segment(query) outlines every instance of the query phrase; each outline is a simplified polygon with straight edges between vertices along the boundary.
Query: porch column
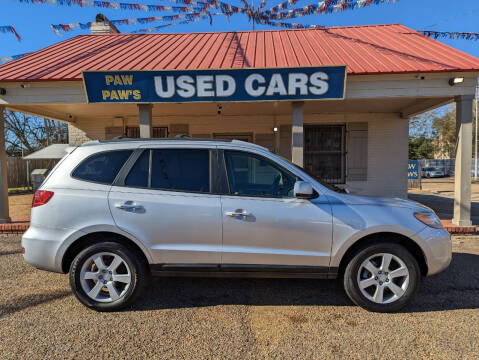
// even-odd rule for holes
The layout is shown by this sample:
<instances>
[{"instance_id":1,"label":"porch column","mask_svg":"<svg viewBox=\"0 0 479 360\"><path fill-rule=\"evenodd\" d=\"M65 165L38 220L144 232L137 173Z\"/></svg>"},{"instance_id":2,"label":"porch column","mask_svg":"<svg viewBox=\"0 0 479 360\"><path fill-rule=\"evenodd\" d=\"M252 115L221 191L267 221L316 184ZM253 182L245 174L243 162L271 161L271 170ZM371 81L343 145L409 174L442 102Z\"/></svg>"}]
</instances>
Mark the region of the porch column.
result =
<instances>
[{"instance_id":1,"label":"porch column","mask_svg":"<svg viewBox=\"0 0 479 360\"><path fill-rule=\"evenodd\" d=\"M453 224L461 226L471 226L471 175L472 153L472 101L475 96L469 95L456 97L456 148L455 171L454 215L453 220Z\"/></svg>"},{"instance_id":2,"label":"porch column","mask_svg":"<svg viewBox=\"0 0 479 360\"><path fill-rule=\"evenodd\" d=\"M0 223L7 223L11 221L9 215L8 192L7 163L5 144L5 128L4 107L0 107Z\"/></svg>"},{"instance_id":3,"label":"porch column","mask_svg":"<svg viewBox=\"0 0 479 360\"><path fill-rule=\"evenodd\" d=\"M302 167L303 165L303 106L304 102L293 102L292 105L293 108L292 113L292 162Z\"/></svg>"},{"instance_id":4,"label":"porch column","mask_svg":"<svg viewBox=\"0 0 479 360\"><path fill-rule=\"evenodd\" d=\"M152 136L152 109L153 105L151 104L138 104L139 112L139 128L140 138L151 138Z\"/></svg>"}]
</instances>

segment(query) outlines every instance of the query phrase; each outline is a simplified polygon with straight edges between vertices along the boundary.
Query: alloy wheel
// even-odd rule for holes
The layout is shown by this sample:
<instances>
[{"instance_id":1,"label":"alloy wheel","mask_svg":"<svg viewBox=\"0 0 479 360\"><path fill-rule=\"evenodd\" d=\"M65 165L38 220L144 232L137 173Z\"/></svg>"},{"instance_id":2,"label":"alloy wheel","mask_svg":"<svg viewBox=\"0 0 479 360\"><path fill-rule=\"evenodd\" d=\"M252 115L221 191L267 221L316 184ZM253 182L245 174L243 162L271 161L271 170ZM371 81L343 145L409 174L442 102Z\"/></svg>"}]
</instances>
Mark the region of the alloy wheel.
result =
<instances>
[{"instance_id":1,"label":"alloy wheel","mask_svg":"<svg viewBox=\"0 0 479 360\"><path fill-rule=\"evenodd\" d=\"M405 263L398 256L388 253L379 253L370 256L362 262L359 268L357 276L357 283L361 292L364 297L373 302L380 304L386 304L394 302L401 298L405 293L409 285L409 271Z\"/></svg>"},{"instance_id":2,"label":"alloy wheel","mask_svg":"<svg viewBox=\"0 0 479 360\"><path fill-rule=\"evenodd\" d=\"M92 299L99 302L107 303L115 301L125 295L132 281L132 277L130 269L126 261L120 255L109 252L101 252L91 255L83 264L80 274L80 280L82 288L86 295Z\"/></svg>"}]
</instances>

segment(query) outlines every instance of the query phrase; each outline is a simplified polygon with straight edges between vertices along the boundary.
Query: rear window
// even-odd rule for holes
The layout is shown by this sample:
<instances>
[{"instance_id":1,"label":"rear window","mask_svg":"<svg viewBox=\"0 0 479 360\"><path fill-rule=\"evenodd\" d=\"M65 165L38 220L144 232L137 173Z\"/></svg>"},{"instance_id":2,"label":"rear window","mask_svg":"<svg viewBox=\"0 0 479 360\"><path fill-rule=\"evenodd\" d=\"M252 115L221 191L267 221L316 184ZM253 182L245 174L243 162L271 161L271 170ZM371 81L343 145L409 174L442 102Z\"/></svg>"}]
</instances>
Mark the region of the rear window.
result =
<instances>
[{"instance_id":1,"label":"rear window","mask_svg":"<svg viewBox=\"0 0 479 360\"><path fill-rule=\"evenodd\" d=\"M108 151L95 154L89 157L82 162L80 164L72 173L72 177L81 180L82 180L107 184L111 184L114 180L122 166L132 153L132 150L119 150L115 151Z\"/></svg>"}]
</instances>

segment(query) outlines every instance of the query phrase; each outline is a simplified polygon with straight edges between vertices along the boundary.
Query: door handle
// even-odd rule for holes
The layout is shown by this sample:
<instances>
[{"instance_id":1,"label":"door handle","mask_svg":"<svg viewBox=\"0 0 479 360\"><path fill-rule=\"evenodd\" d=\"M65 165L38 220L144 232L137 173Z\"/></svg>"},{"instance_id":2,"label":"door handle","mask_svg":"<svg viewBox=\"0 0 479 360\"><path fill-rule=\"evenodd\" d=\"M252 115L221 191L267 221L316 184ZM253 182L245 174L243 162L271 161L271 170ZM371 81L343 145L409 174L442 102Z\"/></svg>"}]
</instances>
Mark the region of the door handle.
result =
<instances>
[{"instance_id":1,"label":"door handle","mask_svg":"<svg viewBox=\"0 0 479 360\"><path fill-rule=\"evenodd\" d=\"M231 217L235 218L248 217L252 217L253 215L245 210L243 209L237 209L234 211L229 211L225 212L225 215Z\"/></svg>"},{"instance_id":2,"label":"door handle","mask_svg":"<svg viewBox=\"0 0 479 360\"><path fill-rule=\"evenodd\" d=\"M139 211L143 211L144 209L144 207L135 203L136 202L131 201L127 201L123 203L119 203L115 204L115 207L121 210L132 211L138 212Z\"/></svg>"}]
</instances>

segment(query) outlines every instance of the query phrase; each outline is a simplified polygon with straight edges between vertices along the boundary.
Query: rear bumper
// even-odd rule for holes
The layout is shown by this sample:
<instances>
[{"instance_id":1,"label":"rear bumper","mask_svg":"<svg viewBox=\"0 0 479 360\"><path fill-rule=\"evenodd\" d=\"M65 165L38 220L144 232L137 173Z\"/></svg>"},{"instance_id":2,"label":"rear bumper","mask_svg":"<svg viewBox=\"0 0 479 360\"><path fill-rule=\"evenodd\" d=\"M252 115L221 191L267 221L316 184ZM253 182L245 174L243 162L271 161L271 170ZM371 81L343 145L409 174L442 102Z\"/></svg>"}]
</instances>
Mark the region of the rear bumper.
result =
<instances>
[{"instance_id":1,"label":"rear bumper","mask_svg":"<svg viewBox=\"0 0 479 360\"><path fill-rule=\"evenodd\" d=\"M451 236L445 229L438 229L427 227L417 234L422 239L421 243L424 244L423 249L425 253L428 269L428 276L438 273L446 269L450 264L452 257L452 247Z\"/></svg>"},{"instance_id":2,"label":"rear bumper","mask_svg":"<svg viewBox=\"0 0 479 360\"><path fill-rule=\"evenodd\" d=\"M71 229L55 229L47 228L32 224L24 234L22 238L22 246L25 250L23 255L26 262L39 269L62 273L61 262L62 254L60 254L61 246L64 240L68 238L72 231Z\"/></svg>"}]
</instances>

